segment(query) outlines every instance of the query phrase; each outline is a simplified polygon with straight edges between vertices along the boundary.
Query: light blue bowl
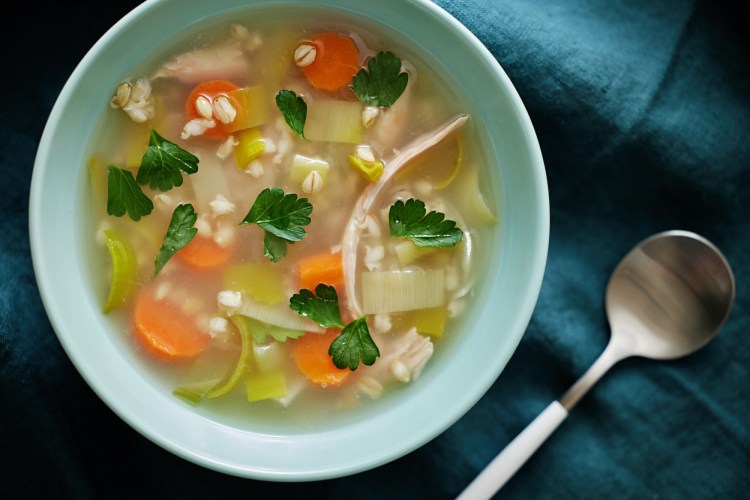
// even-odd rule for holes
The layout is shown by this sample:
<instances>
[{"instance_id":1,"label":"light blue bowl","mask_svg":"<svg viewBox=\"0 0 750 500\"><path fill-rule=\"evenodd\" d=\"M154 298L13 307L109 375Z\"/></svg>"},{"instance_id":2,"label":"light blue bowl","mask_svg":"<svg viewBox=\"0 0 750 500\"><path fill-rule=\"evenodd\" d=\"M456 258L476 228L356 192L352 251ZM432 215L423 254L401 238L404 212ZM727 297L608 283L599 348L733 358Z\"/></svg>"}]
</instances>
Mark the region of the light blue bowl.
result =
<instances>
[{"instance_id":1,"label":"light blue bowl","mask_svg":"<svg viewBox=\"0 0 750 500\"><path fill-rule=\"evenodd\" d=\"M147 0L110 29L84 57L62 90L46 125L35 162L30 197L30 236L34 269L47 313L65 351L92 389L128 424L159 445L192 462L229 474L266 480L289 481L316 480L352 474L389 462L423 445L453 424L477 402L501 373L525 331L537 299L546 262L549 231L549 206L544 166L532 124L514 87L495 59L469 31L446 12L427 0L321 0L298 2L283 0ZM126 73L180 33L212 19L226 19L238 11L268 5L303 6L317 5L352 13L407 37L425 51L475 107L472 117L497 168L489 175L501 220L491 245L493 253L483 273L485 279L458 340L429 363L419 380L356 413L356 418L341 418L328 425L307 429L233 424L184 405L144 371L122 345L107 318L101 314L101 295L94 292L86 260L84 183L87 148L105 103Z\"/></svg>"}]
</instances>

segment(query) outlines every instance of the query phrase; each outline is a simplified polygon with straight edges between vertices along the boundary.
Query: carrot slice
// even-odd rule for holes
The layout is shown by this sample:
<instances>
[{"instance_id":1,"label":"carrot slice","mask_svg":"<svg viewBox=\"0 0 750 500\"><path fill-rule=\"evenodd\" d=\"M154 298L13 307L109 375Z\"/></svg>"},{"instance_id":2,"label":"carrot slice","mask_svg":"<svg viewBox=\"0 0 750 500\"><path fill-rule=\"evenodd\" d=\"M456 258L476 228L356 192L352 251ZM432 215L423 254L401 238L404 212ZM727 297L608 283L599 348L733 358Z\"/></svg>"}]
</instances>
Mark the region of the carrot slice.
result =
<instances>
[{"instance_id":1,"label":"carrot slice","mask_svg":"<svg viewBox=\"0 0 750 500\"><path fill-rule=\"evenodd\" d=\"M199 83L189 94L185 104L185 113L188 120L202 117L199 113L196 107L196 99L201 96L205 97L210 101L221 95L226 95L238 89L237 85L225 80L212 80ZM202 136L213 139L223 139L228 135L223 123L215 119L216 127L207 129Z\"/></svg>"},{"instance_id":2,"label":"carrot slice","mask_svg":"<svg viewBox=\"0 0 750 500\"><path fill-rule=\"evenodd\" d=\"M210 238L202 237L196 235L186 246L179 250L176 254L182 261L198 269L204 270L216 267L226 262L233 253L234 247L232 246L223 247Z\"/></svg>"},{"instance_id":3,"label":"carrot slice","mask_svg":"<svg viewBox=\"0 0 750 500\"><path fill-rule=\"evenodd\" d=\"M136 298L133 314L133 329L139 340L143 342L155 355L168 359L193 357L205 350L210 343L210 339L198 326L194 319L183 313L179 307L165 300L156 300L152 288L142 289Z\"/></svg>"},{"instance_id":4,"label":"carrot slice","mask_svg":"<svg viewBox=\"0 0 750 500\"><path fill-rule=\"evenodd\" d=\"M310 64L300 69L311 85L319 89L334 91L338 90L349 84L361 66L359 51L351 38L339 33L327 32L314 35L308 40L316 49L316 55L314 61Z\"/></svg>"},{"instance_id":5,"label":"carrot slice","mask_svg":"<svg viewBox=\"0 0 750 500\"><path fill-rule=\"evenodd\" d=\"M328 350L332 342L340 334L338 329L330 329L323 333L315 333L309 332L297 339L291 341L292 355L299 370L312 382L322 387L333 387L341 385L347 378L351 372L347 368L339 369L333 362Z\"/></svg>"},{"instance_id":6,"label":"carrot slice","mask_svg":"<svg viewBox=\"0 0 750 500\"><path fill-rule=\"evenodd\" d=\"M340 253L332 254L326 253L313 255L300 260L298 263L300 283L300 287L313 291L318 284L323 283L340 290L344 282L342 258Z\"/></svg>"}]
</instances>

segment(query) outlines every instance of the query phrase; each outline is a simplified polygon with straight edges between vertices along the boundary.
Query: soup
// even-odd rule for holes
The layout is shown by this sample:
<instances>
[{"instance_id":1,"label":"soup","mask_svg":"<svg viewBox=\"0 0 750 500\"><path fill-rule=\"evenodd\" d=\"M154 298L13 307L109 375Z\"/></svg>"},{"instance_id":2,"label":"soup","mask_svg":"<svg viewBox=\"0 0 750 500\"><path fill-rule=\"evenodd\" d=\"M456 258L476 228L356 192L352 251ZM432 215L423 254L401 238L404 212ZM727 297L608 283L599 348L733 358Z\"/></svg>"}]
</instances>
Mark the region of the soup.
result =
<instances>
[{"instance_id":1,"label":"soup","mask_svg":"<svg viewBox=\"0 0 750 500\"><path fill-rule=\"evenodd\" d=\"M466 105L431 63L402 39L329 11L315 11L292 22L280 11L270 10L200 27L131 72L114 91L90 157L92 237L110 264L102 278L103 312L117 322L122 336L151 373L168 385L176 398L199 408L211 408L248 419L280 416L308 422L345 408L355 408L415 382L434 355L461 334L461 318L470 307L482 261L490 250L482 244L497 222L481 182L486 168L478 132Z\"/></svg>"}]
</instances>

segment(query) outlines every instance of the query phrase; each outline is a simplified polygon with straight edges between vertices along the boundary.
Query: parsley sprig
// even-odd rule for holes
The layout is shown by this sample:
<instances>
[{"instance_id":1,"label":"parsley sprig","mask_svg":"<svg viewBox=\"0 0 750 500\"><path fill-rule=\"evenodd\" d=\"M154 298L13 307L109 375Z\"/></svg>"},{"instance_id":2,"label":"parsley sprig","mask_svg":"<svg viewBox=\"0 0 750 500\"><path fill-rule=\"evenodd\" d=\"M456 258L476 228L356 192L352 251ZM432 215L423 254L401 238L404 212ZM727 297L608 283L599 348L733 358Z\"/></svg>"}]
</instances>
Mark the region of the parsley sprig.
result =
<instances>
[{"instance_id":1,"label":"parsley sprig","mask_svg":"<svg viewBox=\"0 0 750 500\"><path fill-rule=\"evenodd\" d=\"M307 105L303 98L290 90L280 90L275 98L277 106L290 128L301 138L306 139L304 135L304 129L307 113Z\"/></svg>"},{"instance_id":2,"label":"parsley sprig","mask_svg":"<svg viewBox=\"0 0 750 500\"><path fill-rule=\"evenodd\" d=\"M150 188L167 191L173 187L183 185L182 173L191 174L198 171L198 158L175 144L165 139L152 129L147 150L142 159L136 180L141 185L149 184Z\"/></svg>"},{"instance_id":3,"label":"parsley sprig","mask_svg":"<svg viewBox=\"0 0 750 500\"><path fill-rule=\"evenodd\" d=\"M409 238L417 247L453 247L461 241L463 233L461 229L457 228L454 221L446 219L444 214L436 211L426 212L424 201L411 198L404 202L399 200L389 209L389 221L390 231L392 236Z\"/></svg>"},{"instance_id":4,"label":"parsley sprig","mask_svg":"<svg viewBox=\"0 0 750 500\"><path fill-rule=\"evenodd\" d=\"M335 288L321 283L316 286L315 293L307 289L302 289L299 293L292 296L290 300L290 308L302 316L310 318L323 328L342 328L341 332L331 344L328 353L337 367L342 369L346 367L353 371L358 368L360 361L367 366L372 365L380 355L380 351L370 335L365 316L359 318L346 325L342 322L338 301L338 297Z\"/></svg>"},{"instance_id":5,"label":"parsley sprig","mask_svg":"<svg viewBox=\"0 0 750 500\"><path fill-rule=\"evenodd\" d=\"M144 193L141 186L148 184L152 188L166 191L183 183L182 173L191 174L197 172L199 159L175 144L165 139L152 129L149 144L143 157L136 177L128 170L119 168L113 165L108 167L108 185L107 214L119 217L127 213L133 220L137 221L143 216L149 215L153 209L153 203Z\"/></svg>"},{"instance_id":6,"label":"parsley sprig","mask_svg":"<svg viewBox=\"0 0 750 500\"><path fill-rule=\"evenodd\" d=\"M180 249L187 245L194 237L198 229L193 227L197 220L197 215L192 204L188 203L179 205L175 208L161 247L155 258L153 276L157 275L172 256Z\"/></svg>"},{"instance_id":7,"label":"parsley sprig","mask_svg":"<svg viewBox=\"0 0 750 500\"><path fill-rule=\"evenodd\" d=\"M373 58L369 59L366 71L363 67L353 78L350 88L365 105L372 106L390 107L402 94L408 84L408 74L401 71L401 60L391 52L380 52Z\"/></svg>"},{"instance_id":8,"label":"parsley sprig","mask_svg":"<svg viewBox=\"0 0 750 500\"><path fill-rule=\"evenodd\" d=\"M111 164L108 168L108 183L107 214L121 217L127 212L132 220L137 221L143 216L149 215L153 209L153 203L144 193L129 170L119 168Z\"/></svg>"},{"instance_id":9,"label":"parsley sprig","mask_svg":"<svg viewBox=\"0 0 750 500\"><path fill-rule=\"evenodd\" d=\"M264 252L272 262L276 262L286 254L287 243L298 241L304 238L306 234L304 227L310 223L310 215L313 207L306 198L299 198L293 193L285 194L281 188L266 188L258 196L248 213L240 224L256 224L265 230L264 245Z\"/></svg>"}]
</instances>

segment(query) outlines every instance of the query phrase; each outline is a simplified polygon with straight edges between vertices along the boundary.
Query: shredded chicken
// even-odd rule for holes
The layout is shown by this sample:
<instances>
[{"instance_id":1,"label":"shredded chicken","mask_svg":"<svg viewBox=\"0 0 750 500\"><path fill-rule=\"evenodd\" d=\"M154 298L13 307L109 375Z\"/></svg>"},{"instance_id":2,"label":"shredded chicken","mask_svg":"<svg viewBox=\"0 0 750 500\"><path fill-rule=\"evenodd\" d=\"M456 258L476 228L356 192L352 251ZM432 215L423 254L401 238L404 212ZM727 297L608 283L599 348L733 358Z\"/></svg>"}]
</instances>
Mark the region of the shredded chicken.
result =
<instances>
[{"instance_id":1,"label":"shredded chicken","mask_svg":"<svg viewBox=\"0 0 750 500\"><path fill-rule=\"evenodd\" d=\"M163 78L175 78L185 83L194 84L208 80L214 80L218 78L230 79L237 78L247 78L250 73L249 64L243 53L244 49L243 44L234 39L226 43L210 47L198 49L177 55L161 66L152 76L152 80Z\"/></svg>"},{"instance_id":2,"label":"shredded chicken","mask_svg":"<svg viewBox=\"0 0 750 500\"><path fill-rule=\"evenodd\" d=\"M429 337L419 334L416 329L412 328L405 333L398 335L389 334L385 335L376 335L375 340L382 354L376 363L366 368L363 374L363 378L368 377L382 386L395 381L404 383L416 380L433 353L434 347Z\"/></svg>"},{"instance_id":3,"label":"shredded chicken","mask_svg":"<svg viewBox=\"0 0 750 500\"><path fill-rule=\"evenodd\" d=\"M463 126L468 120L468 115L460 115L449 122L418 138L412 142L398 154L386 163L383 174L378 181L369 185L361 194L346 225L342 242L342 257L344 277L348 308L353 317L360 317L363 312L356 295L355 276L357 261L357 254L362 228L366 226L366 217L390 179L409 162L442 141Z\"/></svg>"}]
</instances>

